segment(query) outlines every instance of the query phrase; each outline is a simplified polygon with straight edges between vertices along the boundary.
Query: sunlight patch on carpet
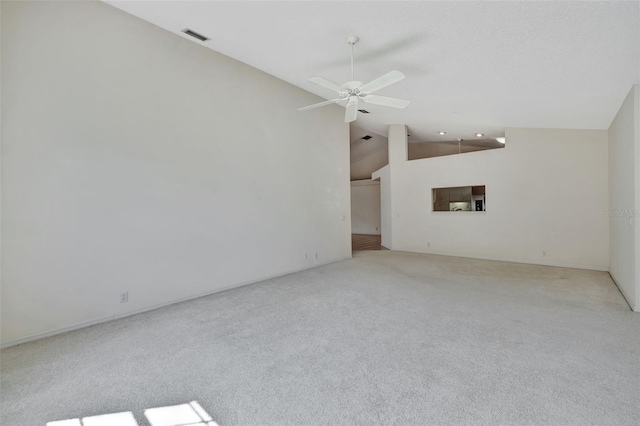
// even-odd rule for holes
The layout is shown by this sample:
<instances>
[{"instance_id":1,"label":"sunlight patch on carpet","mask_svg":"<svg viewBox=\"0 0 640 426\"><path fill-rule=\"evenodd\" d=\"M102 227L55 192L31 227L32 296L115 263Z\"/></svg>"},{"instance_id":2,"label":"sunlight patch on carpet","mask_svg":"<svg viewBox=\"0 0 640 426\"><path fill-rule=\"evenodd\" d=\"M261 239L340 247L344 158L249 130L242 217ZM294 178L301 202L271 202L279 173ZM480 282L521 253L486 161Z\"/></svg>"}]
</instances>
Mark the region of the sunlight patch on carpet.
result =
<instances>
[{"instance_id":1,"label":"sunlight patch on carpet","mask_svg":"<svg viewBox=\"0 0 640 426\"><path fill-rule=\"evenodd\" d=\"M151 426L219 426L212 418L200 405L197 401L193 401L187 404L181 404L177 405L153 408L144 410L144 414ZM45 426L139 426L132 412L124 412L98 415L81 418L75 418L64 420L48 422Z\"/></svg>"}]
</instances>

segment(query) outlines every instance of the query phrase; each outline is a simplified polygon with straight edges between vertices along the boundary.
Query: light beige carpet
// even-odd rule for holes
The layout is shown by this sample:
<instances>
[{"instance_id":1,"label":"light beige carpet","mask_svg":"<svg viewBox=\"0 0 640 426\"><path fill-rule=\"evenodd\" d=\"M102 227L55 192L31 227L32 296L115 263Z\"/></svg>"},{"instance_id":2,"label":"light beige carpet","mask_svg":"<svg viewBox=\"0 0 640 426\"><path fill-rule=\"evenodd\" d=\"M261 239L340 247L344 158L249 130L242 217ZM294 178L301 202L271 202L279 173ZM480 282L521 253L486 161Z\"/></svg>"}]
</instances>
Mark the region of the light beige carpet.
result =
<instances>
[{"instance_id":1,"label":"light beige carpet","mask_svg":"<svg viewBox=\"0 0 640 426\"><path fill-rule=\"evenodd\" d=\"M197 401L219 425L328 425L408 425L530 425L637 425L640 418L640 314L631 312L607 273L386 251L359 252L354 259L263 282L1 351L1 425L42 425L49 421L132 410L140 426L148 424L142 414L144 409Z\"/></svg>"}]
</instances>

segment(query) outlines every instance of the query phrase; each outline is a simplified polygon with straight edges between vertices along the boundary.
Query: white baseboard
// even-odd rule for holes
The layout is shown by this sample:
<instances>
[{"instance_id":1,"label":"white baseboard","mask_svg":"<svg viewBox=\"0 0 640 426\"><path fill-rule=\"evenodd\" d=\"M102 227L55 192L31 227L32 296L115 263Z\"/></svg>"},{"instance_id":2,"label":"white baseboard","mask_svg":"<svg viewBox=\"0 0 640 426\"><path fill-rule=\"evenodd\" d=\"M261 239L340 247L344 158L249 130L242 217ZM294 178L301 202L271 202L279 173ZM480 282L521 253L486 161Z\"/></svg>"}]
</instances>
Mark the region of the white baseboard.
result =
<instances>
[{"instance_id":1,"label":"white baseboard","mask_svg":"<svg viewBox=\"0 0 640 426\"><path fill-rule=\"evenodd\" d=\"M615 284L620 292L632 311L636 312L640 312L640 306L636 306L634 307L629 298L625 292L622 286L620 286L619 281L611 271L609 271L609 274L612 280Z\"/></svg>"},{"instance_id":2,"label":"white baseboard","mask_svg":"<svg viewBox=\"0 0 640 426\"><path fill-rule=\"evenodd\" d=\"M291 274L350 259L350 256L334 260L318 263L308 267L300 268L250 281L234 284L211 291L151 306L121 314L98 318L64 327L50 330L45 332L37 333L20 338L7 341L0 344L0 348L2 349L53 336L110 321L150 311L186 301L195 299L228 290Z\"/></svg>"},{"instance_id":3,"label":"white baseboard","mask_svg":"<svg viewBox=\"0 0 640 426\"><path fill-rule=\"evenodd\" d=\"M534 260L487 256L483 256L472 254L441 251L415 251L390 249L396 251L402 251L411 253L415 253L439 255L465 258L497 261L528 264L544 266L562 267L576 269L583 269L608 272L609 266L576 264L558 262Z\"/></svg>"}]
</instances>

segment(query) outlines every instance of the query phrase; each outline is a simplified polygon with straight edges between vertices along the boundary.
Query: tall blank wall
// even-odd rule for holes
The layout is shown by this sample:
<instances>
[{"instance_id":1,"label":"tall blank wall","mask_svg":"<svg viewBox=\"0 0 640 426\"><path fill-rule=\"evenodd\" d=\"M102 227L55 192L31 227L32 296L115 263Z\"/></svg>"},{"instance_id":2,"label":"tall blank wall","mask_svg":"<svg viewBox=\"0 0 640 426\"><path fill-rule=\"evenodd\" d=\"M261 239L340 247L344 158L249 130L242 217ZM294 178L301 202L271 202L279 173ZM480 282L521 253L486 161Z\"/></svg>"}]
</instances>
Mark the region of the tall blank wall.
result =
<instances>
[{"instance_id":1,"label":"tall blank wall","mask_svg":"<svg viewBox=\"0 0 640 426\"><path fill-rule=\"evenodd\" d=\"M381 235L381 214L380 185L379 181L365 180L361 181L351 181L351 218L352 224L351 226L353 234L358 234Z\"/></svg>"},{"instance_id":2,"label":"tall blank wall","mask_svg":"<svg viewBox=\"0 0 640 426\"><path fill-rule=\"evenodd\" d=\"M99 2L2 2L2 343L10 344L87 323L119 316L276 275L350 257L349 130L342 117L345 110L336 106L299 114L295 108L320 101L314 96L275 78ZM129 303L119 303L120 292L129 292Z\"/></svg>"},{"instance_id":3,"label":"tall blank wall","mask_svg":"<svg viewBox=\"0 0 640 426\"><path fill-rule=\"evenodd\" d=\"M637 84L630 91L613 121L608 131L609 143L609 215L610 237L610 273L631 306L636 310L640 310L640 280L637 243L639 231L637 227L640 201L638 197L638 189L640 185L637 178L639 165L637 160L640 147L636 128L639 113L638 104L640 89Z\"/></svg>"},{"instance_id":4,"label":"tall blank wall","mask_svg":"<svg viewBox=\"0 0 640 426\"><path fill-rule=\"evenodd\" d=\"M505 148L411 161L406 161L406 136L391 125L389 145L392 216L392 249L585 268L608 270L608 219L605 214L608 204L607 175L607 132L597 130L507 129ZM432 212L431 188L486 185L486 212Z\"/></svg>"}]
</instances>

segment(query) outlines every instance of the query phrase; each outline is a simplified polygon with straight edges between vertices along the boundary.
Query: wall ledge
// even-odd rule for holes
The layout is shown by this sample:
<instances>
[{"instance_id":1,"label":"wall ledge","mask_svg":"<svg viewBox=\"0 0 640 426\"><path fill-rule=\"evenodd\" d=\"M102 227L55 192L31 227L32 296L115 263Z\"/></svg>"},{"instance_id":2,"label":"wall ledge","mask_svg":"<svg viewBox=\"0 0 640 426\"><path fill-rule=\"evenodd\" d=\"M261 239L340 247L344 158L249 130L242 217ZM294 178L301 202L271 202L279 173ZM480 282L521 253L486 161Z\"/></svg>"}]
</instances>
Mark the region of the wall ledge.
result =
<instances>
[{"instance_id":1,"label":"wall ledge","mask_svg":"<svg viewBox=\"0 0 640 426\"><path fill-rule=\"evenodd\" d=\"M379 186L380 185L380 181L379 180L365 179L363 180L356 180L350 181L350 183L352 187L357 186L364 186L375 185Z\"/></svg>"}]
</instances>

